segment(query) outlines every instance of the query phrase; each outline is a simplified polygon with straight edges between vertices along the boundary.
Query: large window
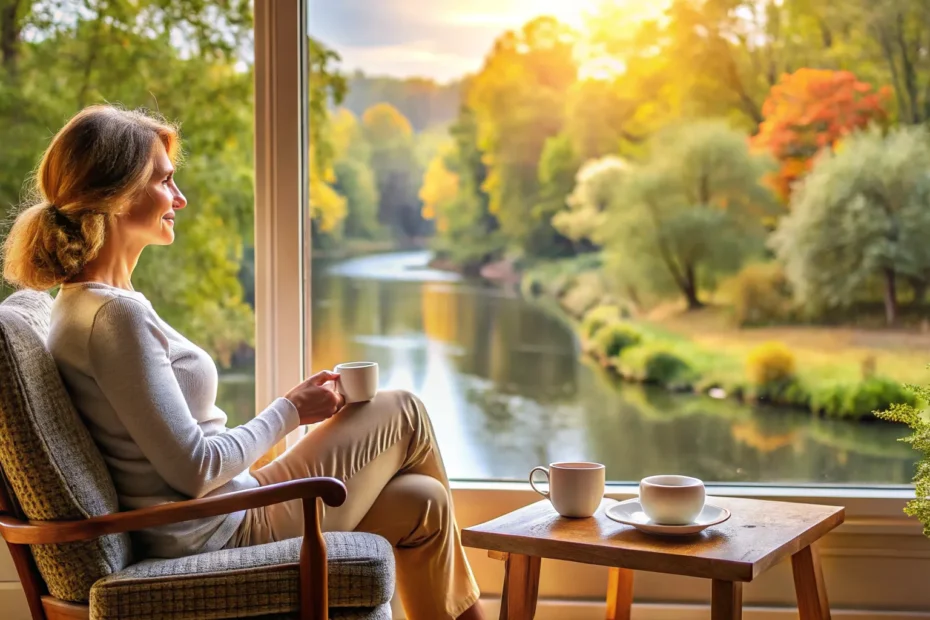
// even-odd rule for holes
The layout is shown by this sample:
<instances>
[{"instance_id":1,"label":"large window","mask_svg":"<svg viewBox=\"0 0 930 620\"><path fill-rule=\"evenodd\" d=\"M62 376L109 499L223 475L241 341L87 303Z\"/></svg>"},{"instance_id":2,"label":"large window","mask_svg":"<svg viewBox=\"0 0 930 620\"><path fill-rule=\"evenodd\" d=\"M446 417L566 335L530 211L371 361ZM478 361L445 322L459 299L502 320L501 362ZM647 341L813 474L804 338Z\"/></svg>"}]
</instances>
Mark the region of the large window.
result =
<instances>
[{"instance_id":1,"label":"large window","mask_svg":"<svg viewBox=\"0 0 930 620\"><path fill-rule=\"evenodd\" d=\"M904 484L912 477L915 454L898 440L907 430L874 419L871 412L910 397L899 385L926 380L926 291L930 262L923 247L925 168L906 161L930 162L919 128L924 91L909 90L894 69L900 54L920 56L918 48L882 54L881 28L852 27L845 16L791 3L738 3L722 14L713 3L353 0L307 0L311 58L312 361L316 370L359 358L380 362L383 386L411 389L423 397L431 411L451 477L523 479L531 466L556 460L587 459L605 462L610 480L633 480L658 472L687 473L714 482ZM896 28L893 18L865 2L853 3L875 23ZM930 67L919 65L916 79L926 80ZM889 130L868 132L870 122Z\"/></svg>"},{"instance_id":2,"label":"large window","mask_svg":"<svg viewBox=\"0 0 930 620\"><path fill-rule=\"evenodd\" d=\"M254 415L253 133L252 10L248 3L150 2L117 3L101 1L57 2L37 0L4 5L0 31L0 129L3 139L0 173L0 201L7 212L24 199L23 186L53 134L76 112L91 104L111 103L130 108L144 107L180 124L185 155L175 177L189 205L177 215L177 240L171 247L147 249L132 279L166 321L208 351L221 370L218 404L228 413L232 424L239 424Z\"/></svg>"}]
</instances>

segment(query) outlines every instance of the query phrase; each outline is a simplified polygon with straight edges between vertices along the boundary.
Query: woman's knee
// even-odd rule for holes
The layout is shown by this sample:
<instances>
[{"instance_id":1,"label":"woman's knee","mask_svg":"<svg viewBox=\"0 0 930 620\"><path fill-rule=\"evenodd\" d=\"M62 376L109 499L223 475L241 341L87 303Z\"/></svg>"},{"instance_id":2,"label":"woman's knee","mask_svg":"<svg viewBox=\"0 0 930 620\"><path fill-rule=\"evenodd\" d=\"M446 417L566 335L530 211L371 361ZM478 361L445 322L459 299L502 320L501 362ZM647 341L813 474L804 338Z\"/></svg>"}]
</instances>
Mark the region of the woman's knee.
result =
<instances>
[{"instance_id":1,"label":"woman's knee","mask_svg":"<svg viewBox=\"0 0 930 620\"><path fill-rule=\"evenodd\" d=\"M392 483L396 482L401 488L397 490L402 498L399 510L407 515L407 521L410 528L409 534L402 537L397 546L418 546L443 534L449 528L451 504L448 491L440 481L429 476L417 474L406 474L397 477Z\"/></svg>"}]
</instances>

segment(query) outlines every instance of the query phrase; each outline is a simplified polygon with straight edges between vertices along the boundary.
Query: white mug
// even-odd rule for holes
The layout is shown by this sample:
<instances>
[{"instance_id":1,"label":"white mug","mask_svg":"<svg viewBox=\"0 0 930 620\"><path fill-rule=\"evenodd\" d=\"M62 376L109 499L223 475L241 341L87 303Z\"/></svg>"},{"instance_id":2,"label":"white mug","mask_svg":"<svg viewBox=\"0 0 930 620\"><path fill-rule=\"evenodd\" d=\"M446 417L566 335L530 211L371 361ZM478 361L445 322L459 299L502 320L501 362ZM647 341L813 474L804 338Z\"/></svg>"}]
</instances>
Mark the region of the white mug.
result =
<instances>
[{"instance_id":1,"label":"white mug","mask_svg":"<svg viewBox=\"0 0 930 620\"><path fill-rule=\"evenodd\" d=\"M549 468L539 466L530 471L529 481L533 490L549 499L558 513L563 516L576 518L591 517L599 507L605 491L605 466L599 463L583 462L561 462L550 464ZM535 486L533 475L537 470L545 473L549 483L549 492L543 492Z\"/></svg>"},{"instance_id":2,"label":"white mug","mask_svg":"<svg viewBox=\"0 0 930 620\"><path fill-rule=\"evenodd\" d=\"M340 375L336 383L336 390L344 396L346 404L369 401L373 399L377 393L379 380L379 368L376 362L349 362L340 364L335 367L334 372Z\"/></svg>"},{"instance_id":3,"label":"white mug","mask_svg":"<svg viewBox=\"0 0 930 620\"><path fill-rule=\"evenodd\" d=\"M655 523L667 525L685 525L693 523L701 512L705 504L705 488L702 481L692 477L676 475L658 475L642 479L640 483L640 495L639 500L645 514Z\"/></svg>"}]
</instances>

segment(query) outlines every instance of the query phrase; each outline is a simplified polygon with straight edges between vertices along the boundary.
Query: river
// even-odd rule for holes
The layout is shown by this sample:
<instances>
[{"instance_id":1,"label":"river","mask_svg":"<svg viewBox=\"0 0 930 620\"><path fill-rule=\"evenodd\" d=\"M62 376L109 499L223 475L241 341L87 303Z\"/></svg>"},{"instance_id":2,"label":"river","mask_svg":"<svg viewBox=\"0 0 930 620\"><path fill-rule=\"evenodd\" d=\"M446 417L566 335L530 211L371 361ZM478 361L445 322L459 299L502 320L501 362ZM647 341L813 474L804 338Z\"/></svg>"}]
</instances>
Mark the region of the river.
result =
<instances>
[{"instance_id":1,"label":"river","mask_svg":"<svg viewBox=\"0 0 930 620\"><path fill-rule=\"evenodd\" d=\"M450 477L461 479L524 479L531 466L562 460L593 460L606 464L608 480L627 481L658 473L681 473L719 482L814 484L906 484L913 475L915 453L897 441L907 429L882 424L821 420L795 411L750 407L736 403L619 383L579 357L573 332L558 318L511 290L428 268L427 252L407 252L366 256L342 261L315 261L312 276L314 370L331 368L341 361L368 360L379 362L383 388L404 388L419 394L429 409ZM251 415L255 384L248 376L223 380L219 401L236 423Z\"/></svg>"}]
</instances>

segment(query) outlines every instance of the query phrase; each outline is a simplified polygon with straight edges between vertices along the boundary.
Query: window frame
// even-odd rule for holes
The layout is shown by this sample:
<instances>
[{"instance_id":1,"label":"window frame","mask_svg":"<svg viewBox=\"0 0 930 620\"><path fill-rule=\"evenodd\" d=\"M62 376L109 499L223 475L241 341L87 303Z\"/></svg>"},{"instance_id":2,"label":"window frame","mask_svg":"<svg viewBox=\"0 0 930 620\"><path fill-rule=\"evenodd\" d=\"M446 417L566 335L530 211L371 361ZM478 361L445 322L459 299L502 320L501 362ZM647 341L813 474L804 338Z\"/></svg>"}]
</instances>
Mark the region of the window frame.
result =
<instances>
[{"instance_id":1,"label":"window frame","mask_svg":"<svg viewBox=\"0 0 930 620\"><path fill-rule=\"evenodd\" d=\"M311 253L307 177L308 120L306 99L307 67L306 49L308 0L255 0L255 135L256 397L259 410L304 378L311 367L310 276ZM930 569L930 542L922 536L920 525L901 513L906 501L914 497L913 487L894 487L738 485L709 483L708 494L798 502L846 505L846 523L824 541L830 563L850 558L850 568L839 568L837 579L856 574L852 559L873 556L884 544L893 564L877 578L891 584L908 574L908 558L921 560ZM525 482L453 480L453 495L459 524L465 527L540 499ZM501 568L474 549L468 551L483 591L492 597L500 591ZM558 563L558 582L588 584L573 591L581 598L591 598L590 578L584 567ZM764 601L790 605L792 594L781 581L776 585L759 586ZM893 608L914 604L930 608L930 594L915 593L886 602ZM608 483L608 494L620 498L636 496L636 485L631 483ZM571 588L552 588L544 578L539 597L573 597ZM663 605L692 601L694 597L669 590L659 597ZM841 588L839 593L831 592L831 598L840 608L859 599ZM910 556L903 549L913 546L918 556ZM299 433L288 438L289 445L299 437ZM273 454L281 453L285 446L279 446Z\"/></svg>"}]
</instances>

